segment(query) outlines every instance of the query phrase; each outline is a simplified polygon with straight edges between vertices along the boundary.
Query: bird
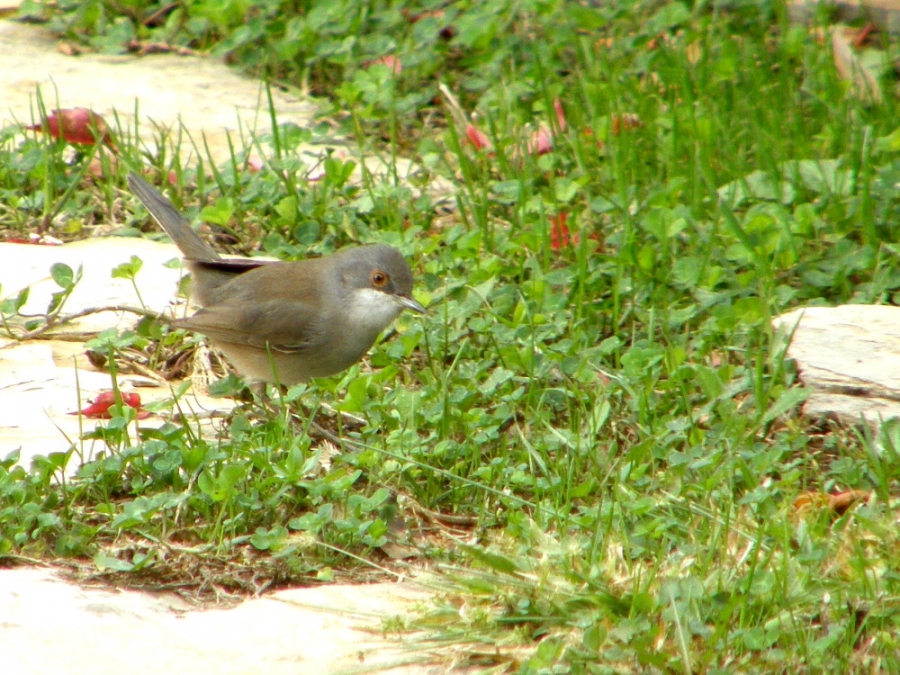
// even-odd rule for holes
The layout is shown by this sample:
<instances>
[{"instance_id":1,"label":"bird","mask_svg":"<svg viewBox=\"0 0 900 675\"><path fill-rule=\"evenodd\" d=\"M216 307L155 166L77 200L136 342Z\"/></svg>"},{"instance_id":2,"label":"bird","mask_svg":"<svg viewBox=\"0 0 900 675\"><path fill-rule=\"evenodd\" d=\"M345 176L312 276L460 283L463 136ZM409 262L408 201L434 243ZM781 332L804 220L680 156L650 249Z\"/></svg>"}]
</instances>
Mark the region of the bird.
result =
<instances>
[{"instance_id":1,"label":"bird","mask_svg":"<svg viewBox=\"0 0 900 675\"><path fill-rule=\"evenodd\" d=\"M422 315L426 309L412 297L413 276L408 262L396 248L383 244L348 247L328 255L299 261L264 261L247 258L223 258L197 233L167 198L133 171L127 177L128 186L181 251L191 276L191 299L202 308L189 317L172 321L171 326L203 334L251 385L278 384L288 386L340 373L363 358L377 338L405 309Z\"/></svg>"}]
</instances>

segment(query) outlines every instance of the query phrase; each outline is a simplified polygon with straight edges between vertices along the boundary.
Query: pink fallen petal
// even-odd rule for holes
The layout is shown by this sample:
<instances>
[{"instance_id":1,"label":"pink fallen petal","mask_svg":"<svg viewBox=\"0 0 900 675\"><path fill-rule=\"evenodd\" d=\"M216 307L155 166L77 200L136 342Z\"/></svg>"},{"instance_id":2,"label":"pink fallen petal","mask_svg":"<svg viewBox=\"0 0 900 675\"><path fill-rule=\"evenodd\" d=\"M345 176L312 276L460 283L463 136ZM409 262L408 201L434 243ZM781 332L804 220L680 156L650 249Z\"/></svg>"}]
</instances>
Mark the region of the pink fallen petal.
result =
<instances>
[{"instance_id":1,"label":"pink fallen petal","mask_svg":"<svg viewBox=\"0 0 900 675\"><path fill-rule=\"evenodd\" d=\"M531 154L540 155L546 154L552 151L553 147L553 138L550 129L543 123L536 132L534 132L529 140L528 146L528 150Z\"/></svg>"},{"instance_id":2,"label":"pink fallen petal","mask_svg":"<svg viewBox=\"0 0 900 675\"><path fill-rule=\"evenodd\" d=\"M467 124L465 131L466 136L471 144L478 150L487 149L492 149L492 143L488 136L479 130L472 124Z\"/></svg>"},{"instance_id":3,"label":"pink fallen petal","mask_svg":"<svg viewBox=\"0 0 900 675\"><path fill-rule=\"evenodd\" d=\"M402 71L402 63L398 56L391 55L386 55L365 63L366 66L379 65L384 65L395 74L400 74Z\"/></svg>"},{"instance_id":4,"label":"pink fallen petal","mask_svg":"<svg viewBox=\"0 0 900 675\"><path fill-rule=\"evenodd\" d=\"M560 132L565 131L567 124L565 114L560 99L556 97L553 102L553 106L555 111L559 130Z\"/></svg>"}]
</instances>

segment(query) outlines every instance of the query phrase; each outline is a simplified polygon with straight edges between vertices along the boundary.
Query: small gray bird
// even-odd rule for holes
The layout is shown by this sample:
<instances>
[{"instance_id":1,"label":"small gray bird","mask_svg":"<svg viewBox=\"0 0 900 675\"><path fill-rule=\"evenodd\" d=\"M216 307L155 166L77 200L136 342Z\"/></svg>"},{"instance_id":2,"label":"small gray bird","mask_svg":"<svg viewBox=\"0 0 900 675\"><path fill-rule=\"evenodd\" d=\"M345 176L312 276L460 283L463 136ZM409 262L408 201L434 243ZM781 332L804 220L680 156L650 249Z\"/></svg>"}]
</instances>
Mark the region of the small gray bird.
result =
<instances>
[{"instance_id":1,"label":"small gray bird","mask_svg":"<svg viewBox=\"0 0 900 675\"><path fill-rule=\"evenodd\" d=\"M188 318L171 322L176 327L195 331L206 336L251 383L276 383L290 385L335 374L359 361L380 335L405 308L421 314L426 309L412 297L413 278L409 265L396 248L383 244L344 249L322 258L291 262L269 262L243 258L223 259L190 226L168 199L136 174L128 174L129 187L182 252L191 275L191 297L203 308Z\"/></svg>"}]
</instances>

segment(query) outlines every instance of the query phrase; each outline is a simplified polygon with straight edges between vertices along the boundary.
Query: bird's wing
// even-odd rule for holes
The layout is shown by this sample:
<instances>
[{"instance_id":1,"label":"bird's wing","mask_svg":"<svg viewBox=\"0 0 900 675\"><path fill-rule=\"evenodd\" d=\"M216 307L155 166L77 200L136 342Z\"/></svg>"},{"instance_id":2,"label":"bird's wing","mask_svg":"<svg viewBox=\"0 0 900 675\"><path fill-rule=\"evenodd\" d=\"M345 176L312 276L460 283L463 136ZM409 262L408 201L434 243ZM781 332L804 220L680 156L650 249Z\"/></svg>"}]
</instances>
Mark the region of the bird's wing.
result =
<instances>
[{"instance_id":1,"label":"bird's wing","mask_svg":"<svg viewBox=\"0 0 900 675\"><path fill-rule=\"evenodd\" d=\"M225 303L202 309L189 318L173 322L174 326L198 332L210 338L234 344L244 344L262 349L270 348L283 352L299 351L322 343L321 315L308 304L301 301L289 301L282 298L277 300L259 303Z\"/></svg>"}]
</instances>

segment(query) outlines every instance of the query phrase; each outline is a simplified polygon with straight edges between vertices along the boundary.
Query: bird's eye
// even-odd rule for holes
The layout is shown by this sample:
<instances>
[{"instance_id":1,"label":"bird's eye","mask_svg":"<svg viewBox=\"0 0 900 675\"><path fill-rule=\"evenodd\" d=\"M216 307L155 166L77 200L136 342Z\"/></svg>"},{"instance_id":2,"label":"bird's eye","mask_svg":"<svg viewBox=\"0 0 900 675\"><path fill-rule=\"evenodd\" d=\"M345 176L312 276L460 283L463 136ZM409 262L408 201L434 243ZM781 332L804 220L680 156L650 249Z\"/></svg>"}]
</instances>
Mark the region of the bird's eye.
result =
<instances>
[{"instance_id":1,"label":"bird's eye","mask_svg":"<svg viewBox=\"0 0 900 675\"><path fill-rule=\"evenodd\" d=\"M371 276L371 281L372 285L376 288L383 288L388 282L389 278L387 274L379 270L374 270Z\"/></svg>"}]
</instances>

